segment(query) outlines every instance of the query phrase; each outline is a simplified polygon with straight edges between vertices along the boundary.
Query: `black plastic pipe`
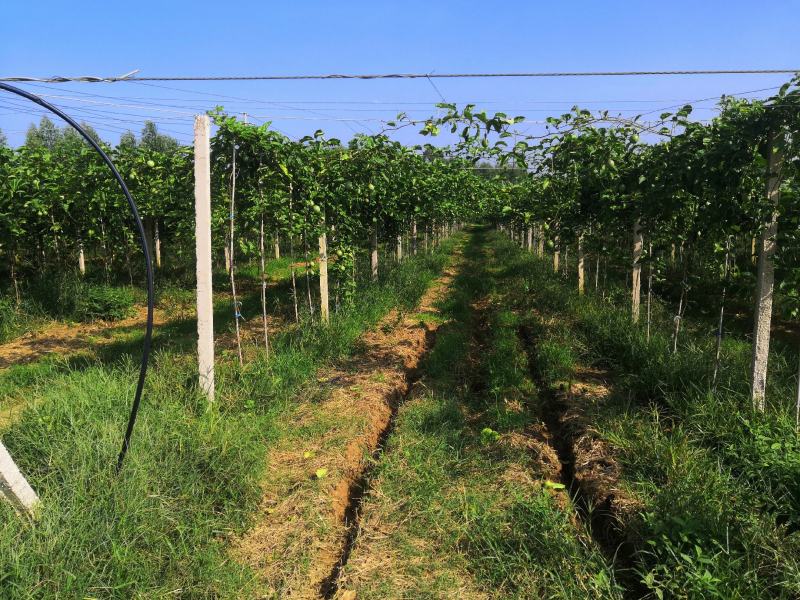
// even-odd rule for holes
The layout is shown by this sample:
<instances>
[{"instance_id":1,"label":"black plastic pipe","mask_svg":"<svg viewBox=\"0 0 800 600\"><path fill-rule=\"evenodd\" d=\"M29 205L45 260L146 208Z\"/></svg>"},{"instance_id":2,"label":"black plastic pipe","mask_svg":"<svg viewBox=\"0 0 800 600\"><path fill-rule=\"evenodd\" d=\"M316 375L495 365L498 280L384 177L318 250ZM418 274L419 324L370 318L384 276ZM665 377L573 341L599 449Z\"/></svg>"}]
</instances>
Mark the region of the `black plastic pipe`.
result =
<instances>
[{"instance_id":1,"label":"black plastic pipe","mask_svg":"<svg viewBox=\"0 0 800 600\"><path fill-rule=\"evenodd\" d=\"M123 440L122 447L117 460L116 470L119 472L130 445L131 438L138 412L145 381L152 338L154 303L154 279L152 263L146 239L144 227L135 202L120 174L109 157L95 140L74 120L58 108L52 105L38 96L16 87L0 82L0 89L25 98L39 105L55 114L74 128L101 157L113 174L127 200L139 235L141 247L145 258L147 286L147 321L140 368L136 391Z\"/></svg>"}]
</instances>

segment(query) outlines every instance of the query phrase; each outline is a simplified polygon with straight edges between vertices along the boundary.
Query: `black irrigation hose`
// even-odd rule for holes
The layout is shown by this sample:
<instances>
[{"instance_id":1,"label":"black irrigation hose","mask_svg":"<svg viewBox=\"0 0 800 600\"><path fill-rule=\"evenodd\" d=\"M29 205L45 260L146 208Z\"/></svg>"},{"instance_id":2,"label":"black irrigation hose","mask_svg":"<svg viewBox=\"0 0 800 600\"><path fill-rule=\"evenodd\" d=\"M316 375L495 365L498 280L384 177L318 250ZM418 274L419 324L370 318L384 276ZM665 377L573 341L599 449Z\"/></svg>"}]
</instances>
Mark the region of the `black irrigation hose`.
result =
<instances>
[{"instance_id":1,"label":"black irrigation hose","mask_svg":"<svg viewBox=\"0 0 800 600\"><path fill-rule=\"evenodd\" d=\"M140 369L137 386L121 450L118 457L116 469L119 472L130 445L130 440L136 420L144 386L152 338L154 303L154 282L152 262L148 248L143 224L134 200L120 174L109 157L78 123L58 108L39 97L26 91L4 83L0 82L1 89L25 98L41 106L55 114L75 129L97 152L112 172L128 202L138 232L143 253L145 258L147 283L147 321Z\"/></svg>"}]
</instances>

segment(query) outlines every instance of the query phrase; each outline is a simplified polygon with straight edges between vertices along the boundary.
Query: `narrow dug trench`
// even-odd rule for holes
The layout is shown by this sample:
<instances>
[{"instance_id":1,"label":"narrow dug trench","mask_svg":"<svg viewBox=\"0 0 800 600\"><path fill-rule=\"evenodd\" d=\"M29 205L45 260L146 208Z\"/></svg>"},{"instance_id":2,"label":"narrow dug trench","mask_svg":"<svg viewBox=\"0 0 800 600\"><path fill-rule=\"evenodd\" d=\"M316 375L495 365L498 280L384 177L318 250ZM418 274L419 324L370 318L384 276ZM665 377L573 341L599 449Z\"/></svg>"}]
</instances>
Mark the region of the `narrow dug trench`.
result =
<instances>
[{"instance_id":1,"label":"narrow dug trench","mask_svg":"<svg viewBox=\"0 0 800 600\"><path fill-rule=\"evenodd\" d=\"M357 479L351 481L347 493L347 503L345 508L343 521L346 528L346 532L341 554L330 573L321 583L319 589L320 596L326 600L334 598L339 590L339 583L342 570L346 566L356 541L364 499L370 490L375 472L385 448L387 441L393 432L399 407L412 395L416 384L420 378L420 371L416 368L412 368L406 375L406 384L404 390L394 395L389 405L391 411L383 429L379 433L376 444L369 461ZM436 335L436 329L427 329L425 337L423 356L434 346Z\"/></svg>"},{"instance_id":2,"label":"narrow dug trench","mask_svg":"<svg viewBox=\"0 0 800 600\"><path fill-rule=\"evenodd\" d=\"M266 597L331 598L337 594L340 574L350 555L358 528L362 500L369 490L374 471L393 426L397 409L414 388L419 363L434 342L439 320L436 302L446 293L458 267L455 263L424 294L414 313L392 311L375 329L362 335L360 352L340 365L318 373L318 380L327 390L318 402L310 398L300 406L286 431L271 445L266 458L267 466L260 511L253 526L233 542L231 550L234 559L250 567Z\"/></svg>"},{"instance_id":3,"label":"narrow dug trench","mask_svg":"<svg viewBox=\"0 0 800 600\"><path fill-rule=\"evenodd\" d=\"M604 373L588 368L577 367L569 383L554 390L537 376L533 360L536 341L533 333L527 325L518 327L518 333L528 356L531 375L539 387L542 404L542 418L547 428L549 441L556 453L561 464L561 481L569 492L579 517L592 538L605 555L614 569L616 580L623 587L626 598L637 599L647 596L648 592L635 572L634 545L625 529L625 524L637 507L637 502L626 495L619 485L621 471L609 447L592 433L584 408L585 404L608 396L610 391L604 379Z\"/></svg>"}]
</instances>

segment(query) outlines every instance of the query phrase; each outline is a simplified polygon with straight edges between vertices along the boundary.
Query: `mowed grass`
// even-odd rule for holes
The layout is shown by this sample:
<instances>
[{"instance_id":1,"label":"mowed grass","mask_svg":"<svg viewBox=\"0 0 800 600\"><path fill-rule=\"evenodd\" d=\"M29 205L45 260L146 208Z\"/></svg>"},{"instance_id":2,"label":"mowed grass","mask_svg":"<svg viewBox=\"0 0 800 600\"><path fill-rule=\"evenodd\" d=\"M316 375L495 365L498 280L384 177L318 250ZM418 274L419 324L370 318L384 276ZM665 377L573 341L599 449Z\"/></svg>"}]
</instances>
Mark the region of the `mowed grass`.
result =
<instances>
[{"instance_id":1,"label":"mowed grass","mask_svg":"<svg viewBox=\"0 0 800 600\"><path fill-rule=\"evenodd\" d=\"M534 363L542 380L553 385L569 379L576 366L605 369L613 385L609 398L584 406L595 435L610 443L622 468L622 486L642 507L624 526L634 545L634 560L642 585L657 598L800 598L800 459L800 447L792 424L793 376L785 348L773 347L770 363L769 407L766 415L753 412L746 389L750 343L733 335L724 339L722 364L716 390L710 385L713 341L701 324L688 322L677 354L672 354L668 331L656 322L649 343L643 326L632 325L624 295L617 290L612 296L624 298L620 305L591 293L579 298L573 283L553 274L550 261L537 259L506 240L496 242L499 254L518 284L510 287L509 300L536 333Z\"/></svg>"},{"instance_id":2,"label":"mowed grass","mask_svg":"<svg viewBox=\"0 0 800 600\"><path fill-rule=\"evenodd\" d=\"M196 390L196 365L192 353L164 346L153 361L131 450L120 475L113 472L135 383L136 363L123 353L116 361L85 360L54 365L47 363L17 370L2 380L2 393L14 394L15 381L25 388L26 409L3 431L3 441L43 501L34 522L19 518L5 503L0 505L0 598L57 597L61 598L250 597L257 595L252 574L227 556L228 539L246 527L260 497L259 481L265 468L265 448L280 438L300 403L315 400L314 375L323 366L356 350L360 334L394 306L410 310L447 262L453 242L449 240L434 254L412 258L386 272L379 283L361 288L354 305L337 312L329 328L309 324L275 338L269 361L261 353L241 370L233 361L220 361L217 376L217 402L210 407Z\"/></svg>"},{"instance_id":3,"label":"mowed grass","mask_svg":"<svg viewBox=\"0 0 800 600\"><path fill-rule=\"evenodd\" d=\"M608 564L576 521L572 504L528 442L527 428L540 423L534 415L538 399L528 375L527 359L517 336L515 315L494 302L496 289L508 283L497 276L498 264L482 248L486 235L479 230L466 250L466 263L455 281L452 294L441 302L439 319L444 319L416 392L399 410L395 427L376 470L371 493L365 498L359 532L339 589L356 592L358 598L620 598Z\"/></svg>"}]
</instances>

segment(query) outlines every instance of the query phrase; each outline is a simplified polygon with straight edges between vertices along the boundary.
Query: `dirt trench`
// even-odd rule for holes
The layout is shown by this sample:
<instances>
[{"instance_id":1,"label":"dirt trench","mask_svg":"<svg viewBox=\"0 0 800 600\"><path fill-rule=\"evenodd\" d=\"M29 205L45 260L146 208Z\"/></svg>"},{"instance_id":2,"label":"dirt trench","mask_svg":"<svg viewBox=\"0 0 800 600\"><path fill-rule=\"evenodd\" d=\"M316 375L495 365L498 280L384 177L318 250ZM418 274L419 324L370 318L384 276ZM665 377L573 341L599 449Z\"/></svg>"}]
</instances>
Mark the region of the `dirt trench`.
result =
<instances>
[{"instance_id":1,"label":"dirt trench","mask_svg":"<svg viewBox=\"0 0 800 600\"><path fill-rule=\"evenodd\" d=\"M518 334L528 355L531 375L539 387L542 404L541 416L546 427L540 438L552 447L558 457L560 482L566 486L582 524L612 565L617 581L623 588L626 598L643 598L649 594L634 571L634 542L625 527L640 507L639 503L620 487L621 468L607 443L594 432L586 413L586 405L604 401L612 393L606 371L580 366L575 367L569 382L561 384L558 389L553 389L537 376L533 361L536 340L531 330L524 325L519 327Z\"/></svg>"},{"instance_id":2,"label":"dirt trench","mask_svg":"<svg viewBox=\"0 0 800 600\"><path fill-rule=\"evenodd\" d=\"M424 295L414 313L404 314L394 310L361 338L361 351L341 365L318 374L318 382L328 388L328 392L320 402L304 402L288 432L269 448L260 510L252 527L232 543L231 557L253 569L265 597L330 598L337 594L339 574L349 557L357 531L362 499L368 491L372 473L391 430L397 409L412 389L420 362L433 343L439 324L436 304L447 292L460 264L459 256Z\"/></svg>"}]
</instances>

